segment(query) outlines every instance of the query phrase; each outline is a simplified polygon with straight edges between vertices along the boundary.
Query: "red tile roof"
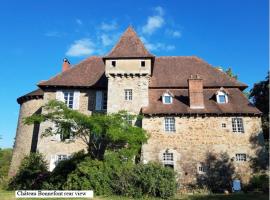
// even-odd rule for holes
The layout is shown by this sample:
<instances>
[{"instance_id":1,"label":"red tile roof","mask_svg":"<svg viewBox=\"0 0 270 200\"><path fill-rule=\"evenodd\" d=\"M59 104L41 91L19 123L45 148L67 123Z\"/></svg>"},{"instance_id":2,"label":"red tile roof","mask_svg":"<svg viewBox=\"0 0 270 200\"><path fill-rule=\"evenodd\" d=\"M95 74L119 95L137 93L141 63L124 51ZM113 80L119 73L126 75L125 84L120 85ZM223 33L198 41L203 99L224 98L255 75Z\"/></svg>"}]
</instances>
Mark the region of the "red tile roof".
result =
<instances>
[{"instance_id":1,"label":"red tile roof","mask_svg":"<svg viewBox=\"0 0 270 200\"><path fill-rule=\"evenodd\" d=\"M256 107L251 104L241 91L237 88L231 88L226 90L228 90L230 95L228 95L228 103L224 104L218 104L215 99L215 95L216 89L204 89L203 93L204 95L204 101L205 109L190 109L189 104L188 89L170 89L170 92L174 94L173 100L173 104L163 104L161 96L167 89L149 89L149 106L142 108L142 113L147 115L162 114L253 114L260 115L261 113Z\"/></svg>"},{"instance_id":2,"label":"red tile roof","mask_svg":"<svg viewBox=\"0 0 270 200\"><path fill-rule=\"evenodd\" d=\"M132 27L128 27L128 28L121 37L117 44L114 47L109 54L104 57L105 58L139 58L153 57L153 55L148 52L144 45L135 32Z\"/></svg>"}]
</instances>

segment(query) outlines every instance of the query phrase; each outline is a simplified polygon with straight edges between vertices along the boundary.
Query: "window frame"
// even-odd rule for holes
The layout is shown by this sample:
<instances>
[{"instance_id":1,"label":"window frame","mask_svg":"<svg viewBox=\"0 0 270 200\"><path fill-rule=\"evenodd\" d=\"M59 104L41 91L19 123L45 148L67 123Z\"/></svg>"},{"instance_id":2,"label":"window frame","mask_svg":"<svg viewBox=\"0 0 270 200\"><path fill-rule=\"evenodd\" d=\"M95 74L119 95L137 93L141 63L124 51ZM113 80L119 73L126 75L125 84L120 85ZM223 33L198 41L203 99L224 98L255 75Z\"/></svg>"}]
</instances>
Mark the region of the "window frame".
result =
<instances>
[{"instance_id":1,"label":"window frame","mask_svg":"<svg viewBox=\"0 0 270 200\"><path fill-rule=\"evenodd\" d=\"M171 95L168 93L164 93L162 97L162 100L163 104L172 104L173 103L173 99ZM166 102L166 97L169 97L170 98L170 102Z\"/></svg>"},{"instance_id":2,"label":"window frame","mask_svg":"<svg viewBox=\"0 0 270 200\"><path fill-rule=\"evenodd\" d=\"M74 96L75 92L73 91L61 91L63 92L64 102L67 107L73 109L74 107L74 100L75 94ZM72 100L70 99L72 96ZM69 102L71 101L72 103ZM67 99L65 98L67 97ZM66 95L67 93L67 96Z\"/></svg>"},{"instance_id":3,"label":"window frame","mask_svg":"<svg viewBox=\"0 0 270 200\"><path fill-rule=\"evenodd\" d=\"M132 89L124 89L124 97L125 101L132 101L133 99L133 93Z\"/></svg>"},{"instance_id":4,"label":"window frame","mask_svg":"<svg viewBox=\"0 0 270 200\"><path fill-rule=\"evenodd\" d=\"M111 66L114 67L116 67L116 61L114 60L111 61Z\"/></svg>"},{"instance_id":5,"label":"window frame","mask_svg":"<svg viewBox=\"0 0 270 200\"><path fill-rule=\"evenodd\" d=\"M239 117L233 117L232 120L232 132L237 133L245 133L244 125L244 121L243 118Z\"/></svg>"},{"instance_id":6,"label":"window frame","mask_svg":"<svg viewBox=\"0 0 270 200\"><path fill-rule=\"evenodd\" d=\"M164 117L164 131L170 133L174 133L176 131L175 118L176 117ZM172 122L173 120L173 124Z\"/></svg>"},{"instance_id":7,"label":"window frame","mask_svg":"<svg viewBox=\"0 0 270 200\"><path fill-rule=\"evenodd\" d=\"M216 100L218 104L224 104L228 103L228 96L225 92L221 91L218 91L216 95ZM220 97L223 97L224 95L224 101L220 101Z\"/></svg>"},{"instance_id":8,"label":"window frame","mask_svg":"<svg viewBox=\"0 0 270 200\"><path fill-rule=\"evenodd\" d=\"M247 162L247 154L245 153L236 153L235 156L235 161L238 162Z\"/></svg>"},{"instance_id":9,"label":"window frame","mask_svg":"<svg viewBox=\"0 0 270 200\"><path fill-rule=\"evenodd\" d=\"M197 170L198 174L206 174L207 172L207 165L206 167L205 163L199 163L197 166Z\"/></svg>"},{"instance_id":10,"label":"window frame","mask_svg":"<svg viewBox=\"0 0 270 200\"><path fill-rule=\"evenodd\" d=\"M102 91L102 104L101 109L103 110L107 110L107 105L108 95L107 91Z\"/></svg>"},{"instance_id":11,"label":"window frame","mask_svg":"<svg viewBox=\"0 0 270 200\"><path fill-rule=\"evenodd\" d=\"M145 61L141 61L141 67L145 67L146 66L146 62Z\"/></svg>"},{"instance_id":12,"label":"window frame","mask_svg":"<svg viewBox=\"0 0 270 200\"><path fill-rule=\"evenodd\" d=\"M162 153L162 162L165 168L166 167L172 167L174 170L174 153L172 152L166 151Z\"/></svg>"}]
</instances>

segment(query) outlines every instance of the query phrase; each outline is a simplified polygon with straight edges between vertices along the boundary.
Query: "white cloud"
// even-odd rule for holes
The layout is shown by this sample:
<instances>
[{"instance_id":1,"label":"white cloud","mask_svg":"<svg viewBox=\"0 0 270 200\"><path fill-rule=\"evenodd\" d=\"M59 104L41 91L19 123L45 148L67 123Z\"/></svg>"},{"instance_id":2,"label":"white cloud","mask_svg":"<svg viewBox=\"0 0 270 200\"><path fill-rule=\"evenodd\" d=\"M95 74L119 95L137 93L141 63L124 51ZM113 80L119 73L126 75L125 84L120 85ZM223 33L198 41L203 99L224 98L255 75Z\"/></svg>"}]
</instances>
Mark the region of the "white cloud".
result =
<instances>
[{"instance_id":1,"label":"white cloud","mask_svg":"<svg viewBox=\"0 0 270 200\"><path fill-rule=\"evenodd\" d=\"M151 43L148 41L143 37L139 38L141 39L145 46L149 51L159 51L163 50L166 51L170 51L175 49L175 46L173 45L168 45L163 43L157 42L159 43Z\"/></svg>"},{"instance_id":2,"label":"white cloud","mask_svg":"<svg viewBox=\"0 0 270 200\"><path fill-rule=\"evenodd\" d=\"M69 48L66 53L67 56L77 57L80 56L90 55L94 53L96 51L94 43L88 38L84 38L79 40L74 41L74 42Z\"/></svg>"},{"instance_id":3,"label":"white cloud","mask_svg":"<svg viewBox=\"0 0 270 200\"><path fill-rule=\"evenodd\" d=\"M76 22L78 25L82 25L83 24L82 20L81 20L77 18L76 21Z\"/></svg>"},{"instance_id":4,"label":"white cloud","mask_svg":"<svg viewBox=\"0 0 270 200\"><path fill-rule=\"evenodd\" d=\"M154 9L157 13L156 15L150 16L148 17L147 22L142 28L142 32L145 34L149 34L150 35L156 31L156 30L160 28L164 25L165 21L163 17L164 12L163 8L159 6L159 7L154 8Z\"/></svg>"},{"instance_id":5,"label":"white cloud","mask_svg":"<svg viewBox=\"0 0 270 200\"><path fill-rule=\"evenodd\" d=\"M109 31L116 30L118 26L116 22L114 21L110 23L108 23L102 22L101 26L100 27L101 30L105 31Z\"/></svg>"},{"instance_id":6,"label":"white cloud","mask_svg":"<svg viewBox=\"0 0 270 200\"><path fill-rule=\"evenodd\" d=\"M167 35L177 38L179 38L183 35L182 34L180 31L176 30L166 30Z\"/></svg>"},{"instance_id":7,"label":"white cloud","mask_svg":"<svg viewBox=\"0 0 270 200\"><path fill-rule=\"evenodd\" d=\"M160 16L164 15L164 9L160 6L155 7L154 9Z\"/></svg>"},{"instance_id":8,"label":"white cloud","mask_svg":"<svg viewBox=\"0 0 270 200\"><path fill-rule=\"evenodd\" d=\"M113 38L106 34L101 34L100 39L101 37L101 41L103 45L104 46L109 46L113 44L114 40Z\"/></svg>"}]
</instances>

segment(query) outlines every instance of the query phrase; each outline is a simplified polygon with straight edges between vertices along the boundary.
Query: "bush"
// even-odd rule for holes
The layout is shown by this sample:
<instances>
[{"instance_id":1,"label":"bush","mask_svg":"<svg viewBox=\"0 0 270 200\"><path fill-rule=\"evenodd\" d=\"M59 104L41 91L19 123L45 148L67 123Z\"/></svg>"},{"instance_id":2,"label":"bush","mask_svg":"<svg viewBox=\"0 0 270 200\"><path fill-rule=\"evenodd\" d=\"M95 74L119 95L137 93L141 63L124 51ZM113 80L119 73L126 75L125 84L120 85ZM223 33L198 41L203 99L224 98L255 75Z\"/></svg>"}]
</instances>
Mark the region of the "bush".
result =
<instances>
[{"instance_id":1,"label":"bush","mask_svg":"<svg viewBox=\"0 0 270 200\"><path fill-rule=\"evenodd\" d=\"M258 192L258 191L266 193L269 193L269 176L266 174L258 174L254 175L250 180L250 183L242 189L244 189L244 191L254 191Z\"/></svg>"},{"instance_id":2,"label":"bush","mask_svg":"<svg viewBox=\"0 0 270 200\"><path fill-rule=\"evenodd\" d=\"M57 165L51 173L47 181L43 183L42 189L51 189L55 190L56 189L60 190L64 189L64 185L66 182L69 174L73 172L77 167L80 162L84 159L86 155L85 155L84 151L80 151L72 155L70 159L64 160L58 163Z\"/></svg>"},{"instance_id":3,"label":"bush","mask_svg":"<svg viewBox=\"0 0 270 200\"><path fill-rule=\"evenodd\" d=\"M111 172L102 161L94 160L89 159L91 158L87 158L79 164L76 170L69 174L66 182L64 186L65 189L74 190L94 190L95 194L98 195L107 194L111 194L110 182L109 173Z\"/></svg>"},{"instance_id":4,"label":"bush","mask_svg":"<svg viewBox=\"0 0 270 200\"><path fill-rule=\"evenodd\" d=\"M30 153L30 155L25 157L22 161L22 162L17 173L10 181L9 185L9 189L17 190L22 189L41 189L42 187L43 182L48 178L49 174L47 170L47 164L42 155L43 154L37 153Z\"/></svg>"},{"instance_id":5,"label":"bush","mask_svg":"<svg viewBox=\"0 0 270 200\"><path fill-rule=\"evenodd\" d=\"M8 172L11 160L12 154L12 149L0 149L0 189L7 189L8 183Z\"/></svg>"}]
</instances>

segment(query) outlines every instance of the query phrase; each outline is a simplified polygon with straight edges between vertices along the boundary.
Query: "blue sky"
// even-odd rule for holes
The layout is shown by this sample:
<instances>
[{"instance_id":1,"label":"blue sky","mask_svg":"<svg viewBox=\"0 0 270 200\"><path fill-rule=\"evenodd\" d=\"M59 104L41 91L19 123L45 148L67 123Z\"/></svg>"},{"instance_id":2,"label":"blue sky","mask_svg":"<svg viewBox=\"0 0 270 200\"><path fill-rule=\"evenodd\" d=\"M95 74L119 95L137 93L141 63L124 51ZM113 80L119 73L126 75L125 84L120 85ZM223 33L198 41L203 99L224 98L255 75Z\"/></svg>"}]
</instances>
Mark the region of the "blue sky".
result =
<instances>
[{"instance_id":1,"label":"blue sky","mask_svg":"<svg viewBox=\"0 0 270 200\"><path fill-rule=\"evenodd\" d=\"M166 55L195 55L215 66L232 67L241 81L251 86L265 77L268 69L268 46L269 42L268 35L268 0L165 0L131 1L121 0L115 1L93 0L89 1L85 0L48 0L44 1L28 0L22 1L2 0L0 7L0 65L1 69L0 88L0 134L2 138L0 142L0 147L12 147L15 135L19 109L16 98L35 89L38 82L49 78L61 71L62 59L66 56L73 65L89 56L106 54L113 46L121 34L129 25L133 26L150 51L157 56Z\"/></svg>"}]
</instances>

